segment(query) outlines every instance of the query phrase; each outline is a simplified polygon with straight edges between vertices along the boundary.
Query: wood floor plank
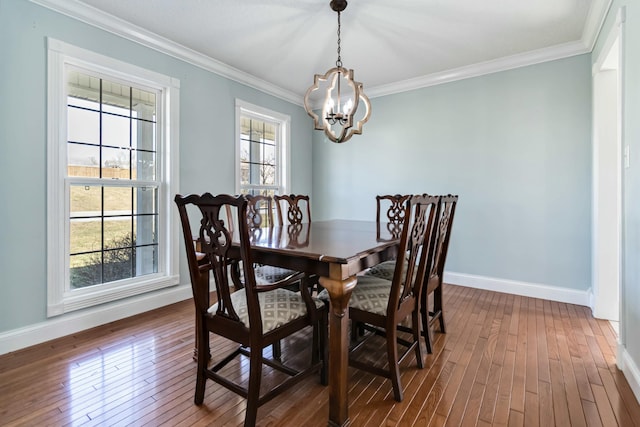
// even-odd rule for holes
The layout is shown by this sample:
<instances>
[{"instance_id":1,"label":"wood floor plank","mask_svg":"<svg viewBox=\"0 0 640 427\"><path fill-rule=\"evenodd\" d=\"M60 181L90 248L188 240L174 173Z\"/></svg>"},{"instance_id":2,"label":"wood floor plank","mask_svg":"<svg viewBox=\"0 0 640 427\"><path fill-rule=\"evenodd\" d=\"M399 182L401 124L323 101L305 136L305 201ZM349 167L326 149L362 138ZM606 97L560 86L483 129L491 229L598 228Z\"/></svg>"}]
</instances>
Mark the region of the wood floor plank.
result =
<instances>
[{"instance_id":1,"label":"wood floor plank","mask_svg":"<svg viewBox=\"0 0 640 427\"><path fill-rule=\"evenodd\" d=\"M425 369L417 369L411 356L402 363L401 372L405 395L404 402L394 402L388 380L350 368L348 378L352 427L373 425L424 426L462 425L493 426L640 426L640 407L626 379L615 365L616 337L608 322L592 318L589 308L451 285L444 286L444 296L448 334L434 330L434 353L424 357ZM0 424L4 426L66 425L95 426L242 426L247 401L213 382L207 382L204 405L194 406L195 366L193 359L193 302L185 301L5 355L0 356ZM325 427L328 419L328 390L313 376L259 408L257 426L298 427ZM283 357L295 364L308 360L309 333L303 333L283 342ZM246 358L228 365L226 375L245 384L249 372ZM210 339L214 360L235 345L215 336ZM267 368L262 379L266 387L278 380L278 374ZM380 342L370 351L373 358L385 353Z\"/></svg>"}]
</instances>

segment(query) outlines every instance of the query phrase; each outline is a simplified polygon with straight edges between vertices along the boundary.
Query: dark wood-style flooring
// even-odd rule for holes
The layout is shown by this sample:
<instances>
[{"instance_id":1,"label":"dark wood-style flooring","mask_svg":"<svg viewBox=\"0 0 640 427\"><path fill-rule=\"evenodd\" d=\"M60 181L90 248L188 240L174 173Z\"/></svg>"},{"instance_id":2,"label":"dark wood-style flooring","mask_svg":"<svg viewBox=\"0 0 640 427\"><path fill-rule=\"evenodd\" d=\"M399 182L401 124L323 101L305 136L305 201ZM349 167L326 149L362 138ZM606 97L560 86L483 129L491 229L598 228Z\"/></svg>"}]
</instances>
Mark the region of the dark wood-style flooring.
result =
<instances>
[{"instance_id":1,"label":"dark wood-style flooring","mask_svg":"<svg viewBox=\"0 0 640 427\"><path fill-rule=\"evenodd\" d=\"M456 286L445 286L447 334L435 333L435 353L425 357L425 369L417 369L413 358L408 356L403 363L402 376L405 398L402 403L394 402L389 381L350 368L350 413L352 426L473 426L640 426L640 408L627 382L615 365L616 337L608 322L594 319L586 307ZM194 425L237 426L243 423L245 400L214 383L208 381L204 406L194 406L195 366L193 359L193 308L190 300L19 351L0 356L0 425L50 426L141 425L190 426ZM259 426L326 426L328 418L328 388L320 385L315 376L259 408ZM283 343L283 359L293 359L308 355L310 333L296 336ZM230 367L228 375L241 378L249 373L247 360ZM385 358L380 340L363 351L364 357ZM228 348L229 344L218 338L213 338L212 349ZM264 384L268 385L273 374L266 372Z\"/></svg>"}]
</instances>

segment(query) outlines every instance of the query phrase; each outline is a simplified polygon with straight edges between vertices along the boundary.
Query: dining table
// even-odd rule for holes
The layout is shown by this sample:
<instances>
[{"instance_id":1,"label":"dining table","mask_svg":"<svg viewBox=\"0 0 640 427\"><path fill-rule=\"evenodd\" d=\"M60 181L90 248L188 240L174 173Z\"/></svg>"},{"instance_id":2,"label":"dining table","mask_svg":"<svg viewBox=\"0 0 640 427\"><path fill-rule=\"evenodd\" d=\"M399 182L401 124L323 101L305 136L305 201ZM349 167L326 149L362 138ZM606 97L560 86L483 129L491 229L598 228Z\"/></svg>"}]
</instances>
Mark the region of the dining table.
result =
<instances>
[{"instance_id":1,"label":"dining table","mask_svg":"<svg viewBox=\"0 0 640 427\"><path fill-rule=\"evenodd\" d=\"M345 426L349 424L348 371L348 359L349 301L353 289L357 284L357 275L370 267L396 256L399 238L393 229L374 221L342 220L328 220L292 225L275 226L253 230L251 235L252 255L254 262L287 268L319 276L319 284L328 291L330 298L329 321L329 411L328 426Z\"/></svg>"}]
</instances>

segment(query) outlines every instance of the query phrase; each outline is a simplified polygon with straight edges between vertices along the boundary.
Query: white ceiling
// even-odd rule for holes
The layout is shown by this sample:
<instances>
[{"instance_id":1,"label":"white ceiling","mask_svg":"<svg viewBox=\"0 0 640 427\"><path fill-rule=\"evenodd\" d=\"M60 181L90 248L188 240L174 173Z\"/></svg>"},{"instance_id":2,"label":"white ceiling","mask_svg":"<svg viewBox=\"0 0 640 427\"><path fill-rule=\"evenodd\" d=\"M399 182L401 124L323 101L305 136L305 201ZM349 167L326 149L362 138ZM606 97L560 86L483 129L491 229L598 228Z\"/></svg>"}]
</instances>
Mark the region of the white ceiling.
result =
<instances>
[{"instance_id":1,"label":"white ceiling","mask_svg":"<svg viewBox=\"0 0 640 427\"><path fill-rule=\"evenodd\" d=\"M611 0L350 0L342 16L342 60L345 67L354 69L356 80L363 82L366 93L371 97L592 51L591 50ZM323 73L336 64L337 14L329 8L329 0L31 0L173 54L231 77L298 103L312 82L314 73Z\"/></svg>"}]
</instances>

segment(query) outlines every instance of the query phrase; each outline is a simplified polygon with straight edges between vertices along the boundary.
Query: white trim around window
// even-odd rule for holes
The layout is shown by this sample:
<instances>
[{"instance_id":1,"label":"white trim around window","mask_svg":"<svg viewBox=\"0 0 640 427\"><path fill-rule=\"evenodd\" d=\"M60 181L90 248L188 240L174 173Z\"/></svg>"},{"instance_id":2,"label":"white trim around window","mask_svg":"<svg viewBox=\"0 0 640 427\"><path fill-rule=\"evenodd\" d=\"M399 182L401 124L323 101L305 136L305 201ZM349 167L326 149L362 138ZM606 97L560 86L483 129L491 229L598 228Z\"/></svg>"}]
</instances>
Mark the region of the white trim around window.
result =
<instances>
[{"instance_id":1,"label":"white trim around window","mask_svg":"<svg viewBox=\"0 0 640 427\"><path fill-rule=\"evenodd\" d=\"M177 194L179 170L178 144L179 136L179 107L180 85L179 80L49 38L48 44L47 193L47 313L49 317L179 284L179 234L177 214L173 208L172 194ZM158 125L157 132L157 177L154 183L158 189L158 222L157 237L158 249L157 272L127 279L79 289L71 289L69 278L69 188L71 180L67 177L67 104L65 70L68 66L76 67L114 79L154 89L158 93L157 106Z\"/></svg>"},{"instance_id":2,"label":"white trim around window","mask_svg":"<svg viewBox=\"0 0 640 427\"><path fill-rule=\"evenodd\" d=\"M279 123L278 148L278 170L279 178L277 186L276 193L284 194L287 193L290 187L290 164L291 116L264 108L236 98L235 107L235 176L236 194L242 193L241 184L241 154L240 150L241 144L241 117L249 117L264 121Z\"/></svg>"}]
</instances>

